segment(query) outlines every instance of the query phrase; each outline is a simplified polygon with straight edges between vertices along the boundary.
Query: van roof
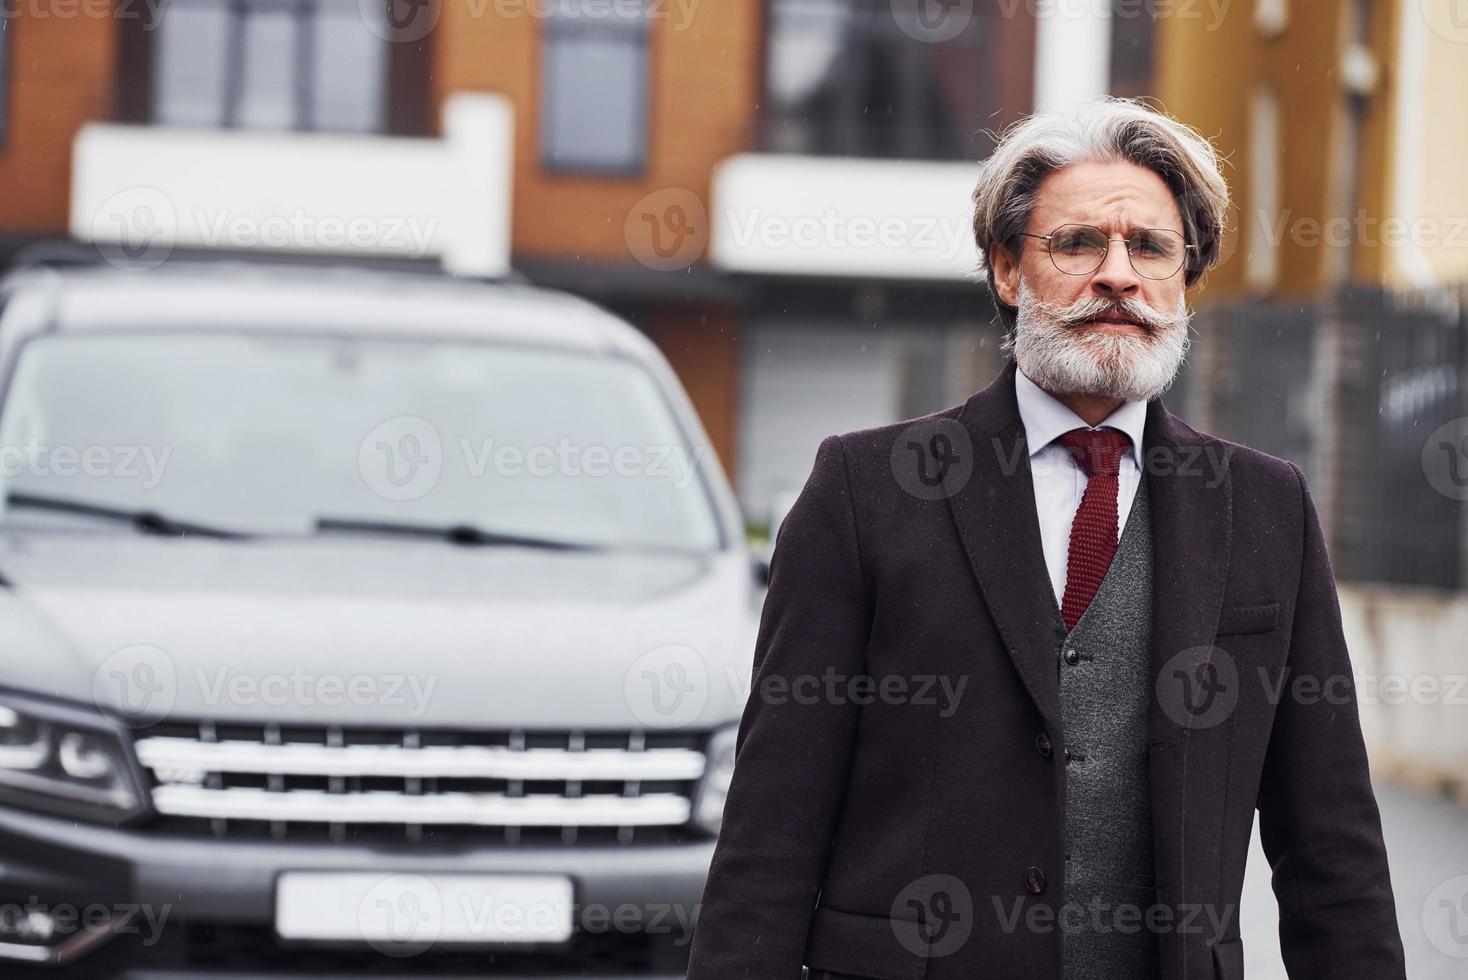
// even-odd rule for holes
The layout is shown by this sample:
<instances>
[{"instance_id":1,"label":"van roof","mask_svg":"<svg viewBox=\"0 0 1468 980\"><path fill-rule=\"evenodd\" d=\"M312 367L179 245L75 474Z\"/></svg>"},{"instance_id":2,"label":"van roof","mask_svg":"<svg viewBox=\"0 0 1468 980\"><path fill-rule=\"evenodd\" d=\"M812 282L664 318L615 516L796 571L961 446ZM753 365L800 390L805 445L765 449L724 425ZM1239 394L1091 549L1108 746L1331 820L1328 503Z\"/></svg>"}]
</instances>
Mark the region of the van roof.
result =
<instances>
[{"instance_id":1,"label":"van roof","mask_svg":"<svg viewBox=\"0 0 1468 980\"><path fill-rule=\"evenodd\" d=\"M404 339L491 339L572 349L610 351L641 355L652 345L642 333L618 317L578 297L517 282L458 279L442 274L317 264L297 265L218 260L172 260L149 271L130 271L96 263L83 266L37 266L14 272L5 283L8 292L39 285L52 296L50 329L63 332L188 329L293 331Z\"/></svg>"}]
</instances>

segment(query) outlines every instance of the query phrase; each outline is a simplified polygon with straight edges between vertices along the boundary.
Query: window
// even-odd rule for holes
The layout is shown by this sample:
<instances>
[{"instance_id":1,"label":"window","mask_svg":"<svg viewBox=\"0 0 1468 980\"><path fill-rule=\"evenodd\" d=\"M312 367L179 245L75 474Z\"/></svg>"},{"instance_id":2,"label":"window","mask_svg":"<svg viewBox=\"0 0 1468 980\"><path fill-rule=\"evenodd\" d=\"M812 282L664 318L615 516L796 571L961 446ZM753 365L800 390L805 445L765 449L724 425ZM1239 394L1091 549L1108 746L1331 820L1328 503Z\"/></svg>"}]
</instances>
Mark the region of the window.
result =
<instances>
[{"instance_id":1,"label":"window","mask_svg":"<svg viewBox=\"0 0 1468 980\"><path fill-rule=\"evenodd\" d=\"M160 124L247 128L375 132L385 129L388 58L386 24L372 26L364 19L372 10L386 19L385 9L351 0L170 0L157 32L153 54L151 119Z\"/></svg>"},{"instance_id":2,"label":"window","mask_svg":"<svg viewBox=\"0 0 1468 980\"><path fill-rule=\"evenodd\" d=\"M598 0L561 0L549 6L553 14L545 24L541 120L541 156L543 165L550 171L622 174L637 174L644 166L648 137L648 12L642 4L607 4Z\"/></svg>"},{"instance_id":3,"label":"window","mask_svg":"<svg viewBox=\"0 0 1468 980\"><path fill-rule=\"evenodd\" d=\"M876 0L771 0L766 65L766 94L761 139L764 149L775 152L930 159L979 159L993 147L983 130L999 126L1005 111L1023 110L1026 106L1004 106L1005 72L1027 72L1031 51L998 43L1000 17L956 4L940 25L922 19L925 5Z\"/></svg>"}]
</instances>

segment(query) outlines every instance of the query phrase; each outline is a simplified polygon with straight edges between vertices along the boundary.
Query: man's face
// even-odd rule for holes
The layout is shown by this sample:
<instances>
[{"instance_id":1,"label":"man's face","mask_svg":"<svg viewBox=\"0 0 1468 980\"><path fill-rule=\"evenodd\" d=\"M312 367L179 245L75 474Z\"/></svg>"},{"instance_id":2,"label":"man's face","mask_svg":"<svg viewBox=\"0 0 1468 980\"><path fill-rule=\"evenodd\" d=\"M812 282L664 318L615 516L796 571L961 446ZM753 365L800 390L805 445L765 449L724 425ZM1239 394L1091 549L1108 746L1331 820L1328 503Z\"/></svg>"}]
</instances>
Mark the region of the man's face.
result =
<instances>
[{"instance_id":1,"label":"man's face","mask_svg":"<svg viewBox=\"0 0 1468 980\"><path fill-rule=\"evenodd\" d=\"M1188 317L1185 304L1184 267L1161 279L1140 276L1128 255L1125 239L1143 229L1164 229L1183 235L1182 219L1170 190L1158 174L1128 162L1076 164L1051 173L1041 183L1026 231L1033 235L1049 235L1062 225L1081 224L1099 228L1110 241L1104 258L1094 271L1079 275L1061 271L1052 260L1047 241L1028 237L1018 259L1001 247L990 251L1000 298L1018 309L1015 352L1022 370L1046 390L1142 400L1158 396L1170 383L1186 354Z\"/></svg>"}]
</instances>

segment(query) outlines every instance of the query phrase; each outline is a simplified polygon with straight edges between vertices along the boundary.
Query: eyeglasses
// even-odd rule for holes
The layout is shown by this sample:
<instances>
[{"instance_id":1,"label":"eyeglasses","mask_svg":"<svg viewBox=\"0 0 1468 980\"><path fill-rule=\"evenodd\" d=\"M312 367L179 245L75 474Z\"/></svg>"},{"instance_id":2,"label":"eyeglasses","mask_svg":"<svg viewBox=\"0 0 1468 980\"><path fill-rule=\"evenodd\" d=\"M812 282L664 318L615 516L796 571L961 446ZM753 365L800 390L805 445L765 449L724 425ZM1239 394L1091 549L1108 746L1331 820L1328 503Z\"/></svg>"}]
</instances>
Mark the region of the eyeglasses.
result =
<instances>
[{"instance_id":1,"label":"eyeglasses","mask_svg":"<svg viewBox=\"0 0 1468 980\"><path fill-rule=\"evenodd\" d=\"M1046 240L1052 262L1060 272L1071 275L1089 275L1101 267L1107 255L1111 240L1102 229L1082 224L1067 224L1059 227L1047 236L1022 232L1022 236ZM1167 229L1141 229L1124 239L1114 239L1126 243L1127 253L1133 269L1140 277L1157 280L1168 279L1181 269L1188 251L1197 247L1186 243L1182 235Z\"/></svg>"}]
</instances>

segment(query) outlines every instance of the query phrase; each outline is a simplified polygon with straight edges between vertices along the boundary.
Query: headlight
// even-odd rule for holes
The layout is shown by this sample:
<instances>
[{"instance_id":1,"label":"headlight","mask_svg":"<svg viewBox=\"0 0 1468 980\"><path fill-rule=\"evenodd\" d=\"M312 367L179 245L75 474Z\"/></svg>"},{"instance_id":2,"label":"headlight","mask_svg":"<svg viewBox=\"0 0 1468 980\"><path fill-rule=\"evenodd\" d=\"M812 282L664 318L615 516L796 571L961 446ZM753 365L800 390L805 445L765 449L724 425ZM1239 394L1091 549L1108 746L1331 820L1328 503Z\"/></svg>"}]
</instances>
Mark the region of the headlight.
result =
<instances>
[{"instance_id":1,"label":"headlight","mask_svg":"<svg viewBox=\"0 0 1468 980\"><path fill-rule=\"evenodd\" d=\"M693 813L694 824L716 836L721 827L724 807L733 772L738 725L733 725L712 733L707 746L705 771L699 785Z\"/></svg>"},{"instance_id":2,"label":"headlight","mask_svg":"<svg viewBox=\"0 0 1468 980\"><path fill-rule=\"evenodd\" d=\"M117 729L102 715L0 691L0 804L47 811L66 816L116 823L138 814L145 806L139 775L129 756Z\"/></svg>"}]
</instances>

